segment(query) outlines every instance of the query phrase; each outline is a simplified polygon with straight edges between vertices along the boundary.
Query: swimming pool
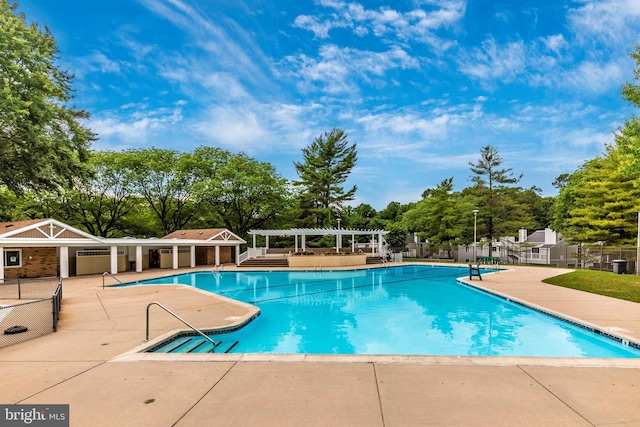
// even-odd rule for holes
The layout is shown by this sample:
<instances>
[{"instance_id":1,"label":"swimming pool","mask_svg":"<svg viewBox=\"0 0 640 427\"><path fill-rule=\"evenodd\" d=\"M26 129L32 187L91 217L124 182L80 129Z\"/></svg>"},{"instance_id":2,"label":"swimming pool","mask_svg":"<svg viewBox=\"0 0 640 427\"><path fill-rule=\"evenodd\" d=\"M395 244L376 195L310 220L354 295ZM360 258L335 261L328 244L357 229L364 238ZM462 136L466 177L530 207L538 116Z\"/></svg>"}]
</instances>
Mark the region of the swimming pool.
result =
<instances>
[{"instance_id":1,"label":"swimming pool","mask_svg":"<svg viewBox=\"0 0 640 427\"><path fill-rule=\"evenodd\" d=\"M408 266L345 271L203 272L184 274L139 282L135 284L183 284L253 304L260 308L262 314L240 330L212 336L215 341L224 341L226 350L233 344L232 353L368 354L575 357L640 358L640 350L591 331L458 282L456 278L468 275L468 268L412 265ZM178 351L209 352L212 345L185 334L155 347L151 351L168 351L172 347Z\"/></svg>"}]
</instances>

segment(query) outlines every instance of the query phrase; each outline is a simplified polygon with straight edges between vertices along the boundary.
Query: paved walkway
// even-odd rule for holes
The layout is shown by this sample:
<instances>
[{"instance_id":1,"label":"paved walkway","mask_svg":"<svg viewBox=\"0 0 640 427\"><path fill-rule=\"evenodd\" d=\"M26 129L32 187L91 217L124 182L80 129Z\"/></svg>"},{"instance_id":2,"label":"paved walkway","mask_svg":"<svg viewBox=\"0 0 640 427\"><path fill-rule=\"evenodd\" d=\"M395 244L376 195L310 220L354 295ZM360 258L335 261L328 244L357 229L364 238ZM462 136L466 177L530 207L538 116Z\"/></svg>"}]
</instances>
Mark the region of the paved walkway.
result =
<instances>
[{"instance_id":1,"label":"paved walkway","mask_svg":"<svg viewBox=\"0 0 640 427\"><path fill-rule=\"evenodd\" d=\"M640 360L406 356L204 355L164 355L131 353L131 349L144 344L146 305L154 300L170 306L200 328L233 324L255 313L252 307L183 287L152 286L121 289L102 289L102 277L65 279L63 308L58 332L0 350L0 403L70 404L71 426L325 426L552 426L640 426ZM640 305L544 284L539 280L568 271L556 269L519 267L507 272L483 276L484 280L472 282L548 310L559 312L636 341L640 339ZM181 325L153 306L151 337L156 337ZM145 273L118 276L125 280L146 278L160 273Z\"/></svg>"}]
</instances>

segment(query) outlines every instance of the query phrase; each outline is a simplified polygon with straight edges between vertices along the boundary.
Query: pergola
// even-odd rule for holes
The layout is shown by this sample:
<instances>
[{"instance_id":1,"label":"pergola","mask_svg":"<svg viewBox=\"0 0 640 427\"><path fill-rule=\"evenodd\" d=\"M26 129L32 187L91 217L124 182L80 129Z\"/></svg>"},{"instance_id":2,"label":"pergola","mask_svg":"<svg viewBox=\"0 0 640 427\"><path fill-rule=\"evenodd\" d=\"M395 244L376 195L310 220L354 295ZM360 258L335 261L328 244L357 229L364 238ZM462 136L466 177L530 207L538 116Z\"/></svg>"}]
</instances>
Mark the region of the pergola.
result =
<instances>
[{"instance_id":1,"label":"pergola","mask_svg":"<svg viewBox=\"0 0 640 427\"><path fill-rule=\"evenodd\" d=\"M294 236L295 244L295 253L299 248L304 251L306 248L306 236L325 236L327 235L336 237L336 252L342 248L342 236L351 236L351 250L355 253L355 236L360 236L362 235L371 236L370 246L375 254L377 245L377 253L382 253L383 247L383 236L389 232L381 229L369 229L365 230L336 228L332 229L326 228L291 228L293 229L273 230L250 230L248 234L252 235L253 239L253 248L256 249L256 236L260 235L265 237L265 248L269 250L269 237L274 236L283 237ZM299 244L299 236L300 238L300 247Z\"/></svg>"}]
</instances>

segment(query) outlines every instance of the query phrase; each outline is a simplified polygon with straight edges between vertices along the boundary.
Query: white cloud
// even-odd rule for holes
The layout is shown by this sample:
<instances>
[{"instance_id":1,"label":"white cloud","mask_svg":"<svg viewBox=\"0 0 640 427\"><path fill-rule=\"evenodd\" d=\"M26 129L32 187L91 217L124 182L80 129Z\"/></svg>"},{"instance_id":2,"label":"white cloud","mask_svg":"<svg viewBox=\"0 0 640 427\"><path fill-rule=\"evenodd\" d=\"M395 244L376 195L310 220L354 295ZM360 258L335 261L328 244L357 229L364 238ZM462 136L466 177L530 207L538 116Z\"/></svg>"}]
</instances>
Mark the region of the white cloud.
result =
<instances>
[{"instance_id":1,"label":"white cloud","mask_svg":"<svg viewBox=\"0 0 640 427\"><path fill-rule=\"evenodd\" d=\"M567 72L562 75L563 80L558 82L558 86L564 86L596 93L603 93L611 90L616 87L619 87L625 79L624 73L619 64L612 62L604 62L586 61L581 63L575 68Z\"/></svg>"},{"instance_id":2,"label":"white cloud","mask_svg":"<svg viewBox=\"0 0 640 427\"><path fill-rule=\"evenodd\" d=\"M547 48L552 51L557 55L561 55L563 50L568 47L568 43L565 38L563 34L556 34L545 37L542 37L542 41Z\"/></svg>"},{"instance_id":3,"label":"white cloud","mask_svg":"<svg viewBox=\"0 0 640 427\"><path fill-rule=\"evenodd\" d=\"M99 116L95 116L90 119L88 124L98 136L97 147L101 149L121 149L134 148L155 145L159 142L163 142L167 134L172 134L178 124L184 120L180 106L169 110L164 108L153 111L146 111L147 104L125 104L121 108L126 112L126 116L117 111L103 113Z\"/></svg>"},{"instance_id":4,"label":"white cloud","mask_svg":"<svg viewBox=\"0 0 640 427\"><path fill-rule=\"evenodd\" d=\"M514 82L526 69L527 50L523 41L511 42L504 44L499 44L492 38L488 38L481 43L481 46L463 54L460 59L458 64L460 71L472 78L480 80L484 84L491 85L497 80L507 83Z\"/></svg>"},{"instance_id":5,"label":"white cloud","mask_svg":"<svg viewBox=\"0 0 640 427\"><path fill-rule=\"evenodd\" d=\"M89 55L77 58L75 58L73 65L74 73L77 78L81 78L90 73L94 73L96 72L106 74L106 73L117 74L121 74L121 65L119 61L113 60L108 57L102 51L94 51Z\"/></svg>"},{"instance_id":6,"label":"white cloud","mask_svg":"<svg viewBox=\"0 0 640 427\"><path fill-rule=\"evenodd\" d=\"M281 68L290 67L289 73L300 79L300 88L308 91L317 88L321 89L328 93L335 94L345 92L357 92L357 83L362 81L369 82L379 77L383 77L388 70L399 69L420 68L417 60L398 47L382 52L365 51L351 48L342 48L331 44L321 46L318 59L303 55L285 57L285 61L280 64Z\"/></svg>"},{"instance_id":7,"label":"white cloud","mask_svg":"<svg viewBox=\"0 0 640 427\"><path fill-rule=\"evenodd\" d=\"M295 19L294 26L312 31L316 37L322 39L330 37L331 30L338 28L350 28L355 35L360 36L371 34L381 38L390 35L393 40L399 39L407 41L417 40L440 50L450 47L453 43L446 43L434 35L434 31L457 24L464 16L466 8L466 2L462 0L434 0L408 11L401 11L395 10L388 6L383 6L377 9L367 9L359 3L342 1L324 0L318 3L325 8L332 11L317 16L301 15Z\"/></svg>"},{"instance_id":8,"label":"white cloud","mask_svg":"<svg viewBox=\"0 0 640 427\"><path fill-rule=\"evenodd\" d=\"M631 43L637 42L638 28L640 24L640 3L636 0L582 0L577 7L568 12L568 21L577 39L581 44L590 45L604 43L616 47L621 43L628 45L631 50Z\"/></svg>"}]
</instances>

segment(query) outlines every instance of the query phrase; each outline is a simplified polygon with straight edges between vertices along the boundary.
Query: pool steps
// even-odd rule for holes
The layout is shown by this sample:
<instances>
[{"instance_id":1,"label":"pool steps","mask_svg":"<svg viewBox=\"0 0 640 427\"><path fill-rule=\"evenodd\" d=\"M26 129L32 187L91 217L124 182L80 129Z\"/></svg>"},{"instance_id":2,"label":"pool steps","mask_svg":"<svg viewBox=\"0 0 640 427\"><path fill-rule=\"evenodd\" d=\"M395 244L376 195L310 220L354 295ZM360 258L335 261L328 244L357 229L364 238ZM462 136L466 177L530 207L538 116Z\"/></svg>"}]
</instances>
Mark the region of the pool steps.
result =
<instances>
[{"instance_id":1,"label":"pool steps","mask_svg":"<svg viewBox=\"0 0 640 427\"><path fill-rule=\"evenodd\" d=\"M237 346L239 342L235 341L223 351L217 351L218 347L225 348L222 341L218 341L213 352L209 342L197 336L182 336L168 342L160 347L154 349L150 352L159 353L227 353Z\"/></svg>"}]
</instances>

